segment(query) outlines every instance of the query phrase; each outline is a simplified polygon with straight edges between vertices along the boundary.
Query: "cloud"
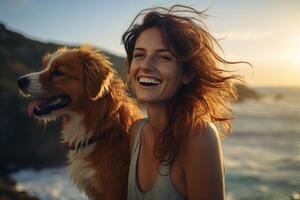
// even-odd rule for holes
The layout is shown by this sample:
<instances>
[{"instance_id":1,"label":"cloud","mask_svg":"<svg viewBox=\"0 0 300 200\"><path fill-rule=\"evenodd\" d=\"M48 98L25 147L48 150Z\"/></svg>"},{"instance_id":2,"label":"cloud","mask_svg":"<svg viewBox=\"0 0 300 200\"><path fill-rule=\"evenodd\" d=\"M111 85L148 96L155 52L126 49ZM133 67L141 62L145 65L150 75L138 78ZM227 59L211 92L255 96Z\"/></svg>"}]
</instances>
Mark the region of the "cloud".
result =
<instances>
[{"instance_id":1,"label":"cloud","mask_svg":"<svg viewBox=\"0 0 300 200\"><path fill-rule=\"evenodd\" d=\"M273 32L269 31L232 31L230 32L222 32L214 33L213 35L218 39L234 40L243 41L250 41L269 38L274 38L275 36Z\"/></svg>"}]
</instances>

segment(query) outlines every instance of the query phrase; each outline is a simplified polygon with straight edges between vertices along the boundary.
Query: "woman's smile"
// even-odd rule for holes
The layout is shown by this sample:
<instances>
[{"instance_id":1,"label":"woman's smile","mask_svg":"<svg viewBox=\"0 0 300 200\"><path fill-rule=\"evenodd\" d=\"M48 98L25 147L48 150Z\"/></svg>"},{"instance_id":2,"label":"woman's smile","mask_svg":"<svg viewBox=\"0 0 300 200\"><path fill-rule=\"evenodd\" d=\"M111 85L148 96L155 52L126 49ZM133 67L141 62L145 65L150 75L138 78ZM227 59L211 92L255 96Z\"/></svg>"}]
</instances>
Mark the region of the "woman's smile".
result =
<instances>
[{"instance_id":1,"label":"woman's smile","mask_svg":"<svg viewBox=\"0 0 300 200\"><path fill-rule=\"evenodd\" d=\"M134 90L138 99L144 102L154 102L163 101L163 102L172 98L180 87L183 82L184 78L181 68L181 63L170 51L168 47L162 37L160 28L153 27L144 31L137 39L134 50L133 54L133 58L131 63L129 75L132 83L132 87Z\"/></svg>"},{"instance_id":2,"label":"woman's smile","mask_svg":"<svg viewBox=\"0 0 300 200\"><path fill-rule=\"evenodd\" d=\"M137 80L142 87L150 87L159 86L161 84L161 80L151 77L143 76L139 76L137 79Z\"/></svg>"}]
</instances>

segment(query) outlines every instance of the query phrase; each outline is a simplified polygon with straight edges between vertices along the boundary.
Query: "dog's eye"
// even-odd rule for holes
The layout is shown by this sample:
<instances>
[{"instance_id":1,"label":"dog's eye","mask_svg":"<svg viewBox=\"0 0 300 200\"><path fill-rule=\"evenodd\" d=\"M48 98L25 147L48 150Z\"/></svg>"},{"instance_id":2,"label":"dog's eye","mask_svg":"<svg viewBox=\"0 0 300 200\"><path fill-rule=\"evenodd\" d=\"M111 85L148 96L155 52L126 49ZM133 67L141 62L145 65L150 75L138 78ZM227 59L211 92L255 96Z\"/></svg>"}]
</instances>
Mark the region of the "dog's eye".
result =
<instances>
[{"instance_id":1,"label":"dog's eye","mask_svg":"<svg viewBox=\"0 0 300 200\"><path fill-rule=\"evenodd\" d=\"M65 75L65 73L57 69L56 69L52 72L54 76L60 76Z\"/></svg>"}]
</instances>

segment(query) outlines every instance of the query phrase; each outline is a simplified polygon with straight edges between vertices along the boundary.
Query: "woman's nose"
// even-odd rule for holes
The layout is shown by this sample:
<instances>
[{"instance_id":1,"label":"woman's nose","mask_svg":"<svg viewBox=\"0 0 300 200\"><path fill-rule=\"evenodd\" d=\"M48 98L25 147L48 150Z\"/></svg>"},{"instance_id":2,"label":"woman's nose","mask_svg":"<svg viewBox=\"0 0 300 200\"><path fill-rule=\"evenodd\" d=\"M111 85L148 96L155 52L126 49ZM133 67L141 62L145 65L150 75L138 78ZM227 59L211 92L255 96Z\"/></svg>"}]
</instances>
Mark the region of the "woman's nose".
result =
<instances>
[{"instance_id":1,"label":"woman's nose","mask_svg":"<svg viewBox=\"0 0 300 200\"><path fill-rule=\"evenodd\" d=\"M152 57L146 57L142 63L140 67L144 70L154 70L155 68L155 59Z\"/></svg>"}]
</instances>

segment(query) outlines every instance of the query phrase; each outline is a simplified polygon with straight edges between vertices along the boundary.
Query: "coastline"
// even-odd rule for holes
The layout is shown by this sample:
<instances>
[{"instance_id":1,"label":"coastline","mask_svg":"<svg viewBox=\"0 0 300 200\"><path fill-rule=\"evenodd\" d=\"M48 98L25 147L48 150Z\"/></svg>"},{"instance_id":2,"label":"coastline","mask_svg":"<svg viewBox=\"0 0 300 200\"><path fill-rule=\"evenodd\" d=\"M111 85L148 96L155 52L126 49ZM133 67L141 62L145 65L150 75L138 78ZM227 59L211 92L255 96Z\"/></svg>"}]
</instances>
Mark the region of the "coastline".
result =
<instances>
[{"instance_id":1,"label":"coastline","mask_svg":"<svg viewBox=\"0 0 300 200\"><path fill-rule=\"evenodd\" d=\"M17 182L8 176L4 176L0 175L0 199L3 200L40 200L36 197L31 196L28 192L24 191L18 191L16 186L17 184Z\"/></svg>"}]
</instances>

